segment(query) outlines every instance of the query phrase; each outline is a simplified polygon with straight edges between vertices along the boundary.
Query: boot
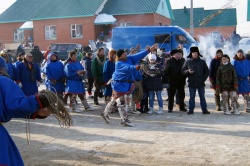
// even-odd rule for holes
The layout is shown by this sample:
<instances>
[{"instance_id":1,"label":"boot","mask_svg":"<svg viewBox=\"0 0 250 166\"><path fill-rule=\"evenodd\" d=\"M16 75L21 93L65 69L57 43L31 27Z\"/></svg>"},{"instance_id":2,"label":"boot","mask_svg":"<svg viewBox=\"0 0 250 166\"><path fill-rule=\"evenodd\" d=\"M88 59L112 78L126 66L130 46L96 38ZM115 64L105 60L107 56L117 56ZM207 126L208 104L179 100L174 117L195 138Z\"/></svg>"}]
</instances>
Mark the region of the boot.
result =
<instances>
[{"instance_id":1,"label":"boot","mask_svg":"<svg viewBox=\"0 0 250 166\"><path fill-rule=\"evenodd\" d=\"M226 104L225 108L224 113L226 115L231 115L231 113L228 109L228 104L226 102L225 106Z\"/></svg>"},{"instance_id":2,"label":"boot","mask_svg":"<svg viewBox=\"0 0 250 166\"><path fill-rule=\"evenodd\" d=\"M93 111L94 109L90 107L86 99L84 99L81 101L85 109L86 110Z\"/></svg>"},{"instance_id":3,"label":"boot","mask_svg":"<svg viewBox=\"0 0 250 166\"><path fill-rule=\"evenodd\" d=\"M150 107L148 112L146 113L151 114L153 114L154 113L154 109L151 107Z\"/></svg>"},{"instance_id":4,"label":"boot","mask_svg":"<svg viewBox=\"0 0 250 166\"><path fill-rule=\"evenodd\" d=\"M216 107L216 111L222 111L221 108L220 99L220 95L215 94L214 96Z\"/></svg>"},{"instance_id":5,"label":"boot","mask_svg":"<svg viewBox=\"0 0 250 166\"><path fill-rule=\"evenodd\" d=\"M94 103L95 105L99 105L98 98L98 92L94 92Z\"/></svg>"},{"instance_id":6,"label":"boot","mask_svg":"<svg viewBox=\"0 0 250 166\"><path fill-rule=\"evenodd\" d=\"M159 107L159 110L155 113L159 114L163 114L164 113L163 108Z\"/></svg>"}]
</instances>

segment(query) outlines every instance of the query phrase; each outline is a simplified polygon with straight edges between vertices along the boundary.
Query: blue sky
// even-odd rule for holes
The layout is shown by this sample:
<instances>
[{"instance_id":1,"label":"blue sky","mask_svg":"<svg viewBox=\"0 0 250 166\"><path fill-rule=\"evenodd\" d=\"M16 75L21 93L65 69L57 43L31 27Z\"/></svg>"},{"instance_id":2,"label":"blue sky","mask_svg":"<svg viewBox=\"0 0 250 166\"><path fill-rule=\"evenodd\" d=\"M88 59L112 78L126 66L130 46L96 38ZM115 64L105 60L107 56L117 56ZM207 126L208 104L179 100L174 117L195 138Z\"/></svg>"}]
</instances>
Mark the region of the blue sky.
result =
<instances>
[{"instance_id":1,"label":"blue sky","mask_svg":"<svg viewBox=\"0 0 250 166\"><path fill-rule=\"evenodd\" d=\"M236 4L235 8L237 8L237 21L238 23L237 28L237 32L241 35L246 36L250 36L250 26L250 22L248 22L246 21L247 13L247 0L193 0L193 6L196 7L203 7L206 9L219 9L230 1L233 1L234 4ZM190 8L190 0L170 0L170 2L173 10L174 9L179 9L184 7L185 6L188 8ZM0 13L1 13L6 9L17 0L0 0Z\"/></svg>"}]
</instances>

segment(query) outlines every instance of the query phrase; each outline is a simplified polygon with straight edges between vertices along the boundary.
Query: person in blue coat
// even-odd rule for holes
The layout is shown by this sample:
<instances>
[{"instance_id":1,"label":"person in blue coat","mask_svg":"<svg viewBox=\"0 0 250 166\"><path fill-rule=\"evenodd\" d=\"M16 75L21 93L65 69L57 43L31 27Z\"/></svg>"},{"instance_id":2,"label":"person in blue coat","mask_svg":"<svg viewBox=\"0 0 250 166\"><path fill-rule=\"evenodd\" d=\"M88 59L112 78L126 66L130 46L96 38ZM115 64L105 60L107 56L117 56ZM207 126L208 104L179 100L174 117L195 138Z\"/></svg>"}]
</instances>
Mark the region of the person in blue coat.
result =
<instances>
[{"instance_id":1,"label":"person in blue coat","mask_svg":"<svg viewBox=\"0 0 250 166\"><path fill-rule=\"evenodd\" d=\"M24 94L17 84L12 81L8 76L7 71L6 73L7 66L4 59L0 56L0 115L0 135L1 139L0 144L0 166L24 166L24 163L18 150L13 140L4 126L4 123L9 122L13 118L20 118L29 117L33 119L38 118L45 118L50 115L50 111L46 109L41 109L48 106L49 102L45 96L41 94L34 95L27 97Z\"/></svg>"},{"instance_id":2,"label":"person in blue coat","mask_svg":"<svg viewBox=\"0 0 250 166\"><path fill-rule=\"evenodd\" d=\"M14 82L15 80L15 69L13 64L9 62L9 57L7 53L2 53L1 55L5 60L8 67L8 68L7 72L10 77L10 80L11 78Z\"/></svg>"},{"instance_id":3,"label":"person in blue coat","mask_svg":"<svg viewBox=\"0 0 250 166\"><path fill-rule=\"evenodd\" d=\"M250 61L245 58L243 52L243 50L239 49L234 57L234 61L233 59L232 64L233 65L237 75L238 83L238 92L236 93L243 95L244 99L245 111L249 113L250 113L249 92L250 93L249 79L250 73Z\"/></svg>"},{"instance_id":4,"label":"person in blue coat","mask_svg":"<svg viewBox=\"0 0 250 166\"><path fill-rule=\"evenodd\" d=\"M126 50L122 49L117 50L117 54L115 66L115 70L112 76L112 79L111 86L113 90L113 95L110 102L107 105L104 111L101 115L108 124L110 121L109 116L108 116L114 104L117 103L118 109L121 119L121 124L125 126L131 126L129 127L135 126L129 120L127 116L127 113L129 109L129 105L131 98L132 100L132 95L134 88L134 82L135 78L134 75L134 71L140 69L140 65L134 65L136 64L153 50L157 49L159 45L155 44L153 46L146 50L138 53L131 56L127 56Z\"/></svg>"},{"instance_id":5,"label":"person in blue coat","mask_svg":"<svg viewBox=\"0 0 250 166\"><path fill-rule=\"evenodd\" d=\"M80 99L86 111L87 110L93 110L89 105L86 99L84 85L83 80L85 73L85 71L83 67L77 59L77 55L75 51L73 50L69 52L69 56L68 63L65 65L64 70L67 82L66 83L65 93L70 96L70 107L71 107L73 112L81 112L80 110L76 109L76 97L78 96Z\"/></svg>"},{"instance_id":6,"label":"person in blue coat","mask_svg":"<svg viewBox=\"0 0 250 166\"><path fill-rule=\"evenodd\" d=\"M111 86L110 81L112 77L112 75L115 70L115 66L116 52L115 50L111 50L109 53L108 59L109 60L104 63L103 72L103 77L105 84L105 86L104 93L106 105L109 101L110 102L112 94L112 90Z\"/></svg>"},{"instance_id":7,"label":"person in blue coat","mask_svg":"<svg viewBox=\"0 0 250 166\"><path fill-rule=\"evenodd\" d=\"M86 75L85 75L88 81L87 82L87 90L88 96L89 98L93 98L92 93L93 86L94 82L94 80L91 69L92 59L93 56L91 52L89 52L85 55L87 56L84 58L85 63L84 61L84 65L86 70Z\"/></svg>"},{"instance_id":8,"label":"person in blue coat","mask_svg":"<svg viewBox=\"0 0 250 166\"><path fill-rule=\"evenodd\" d=\"M65 86L64 81L65 83L64 65L59 61L58 57L54 52L50 52L48 55L48 61L45 67L45 74L47 78L48 86L48 90L55 92L56 92L58 97L62 100L63 100L63 94L65 90Z\"/></svg>"},{"instance_id":9,"label":"person in blue coat","mask_svg":"<svg viewBox=\"0 0 250 166\"><path fill-rule=\"evenodd\" d=\"M15 69L15 71L16 71L18 67L20 64L20 62L21 64L24 59L25 53L19 53L17 57L17 61L13 64Z\"/></svg>"},{"instance_id":10,"label":"person in blue coat","mask_svg":"<svg viewBox=\"0 0 250 166\"><path fill-rule=\"evenodd\" d=\"M38 85L39 87L41 82L42 83L41 75L39 67L34 63L33 62L33 58L32 54L28 53L27 53L24 58L24 62L20 63L20 64L17 69L16 82L21 88L26 96L28 96L36 94L38 91Z\"/></svg>"}]
</instances>

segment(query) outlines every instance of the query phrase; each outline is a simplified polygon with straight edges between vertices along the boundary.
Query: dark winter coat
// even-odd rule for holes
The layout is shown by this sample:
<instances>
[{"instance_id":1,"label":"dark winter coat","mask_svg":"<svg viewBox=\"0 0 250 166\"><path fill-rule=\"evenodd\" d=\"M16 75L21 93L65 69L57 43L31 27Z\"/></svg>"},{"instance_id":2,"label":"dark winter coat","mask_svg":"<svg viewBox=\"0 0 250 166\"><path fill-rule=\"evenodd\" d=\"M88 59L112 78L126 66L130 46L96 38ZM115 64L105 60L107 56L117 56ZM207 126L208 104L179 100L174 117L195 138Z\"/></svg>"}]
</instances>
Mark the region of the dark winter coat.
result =
<instances>
[{"instance_id":1,"label":"dark winter coat","mask_svg":"<svg viewBox=\"0 0 250 166\"><path fill-rule=\"evenodd\" d=\"M163 88L162 77L164 74L163 70L162 72L162 68L161 64L158 64L154 67L160 70L160 72L156 75L152 77L152 76L147 75L147 77L143 80L145 84L145 87L147 91L161 91ZM156 70L154 69L149 69L152 70Z\"/></svg>"},{"instance_id":2,"label":"dark winter coat","mask_svg":"<svg viewBox=\"0 0 250 166\"><path fill-rule=\"evenodd\" d=\"M39 49L35 48L30 52L33 56L33 62L36 63L41 63L42 62L44 58L42 53Z\"/></svg>"},{"instance_id":3,"label":"dark winter coat","mask_svg":"<svg viewBox=\"0 0 250 166\"><path fill-rule=\"evenodd\" d=\"M186 77L186 76L182 74L182 68L185 62L185 59L181 58L183 59L176 60L175 58L171 58L167 63L166 66L165 73L164 73L166 78L167 78L170 85L183 85L183 86L185 85Z\"/></svg>"},{"instance_id":4,"label":"dark winter coat","mask_svg":"<svg viewBox=\"0 0 250 166\"><path fill-rule=\"evenodd\" d=\"M86 74L86 78L93 78L93 77L91 69L92 59L88 57L86 57L84 58L85 62L85 68L87 72Z\"/></svg>"},{"instance_id":5,"label":"dark winter coat","mask_svg":"<svg viewBox=\"0 0 250 166\"><path fill-rule=\"evenodd\" d=\"M205 61L199 58L195 59L191 59L186 61L182 69L182 73L188 77L188 87L195 88L203 87L205 86L205 82L209 75L209 70L207 65ZM190 69L194 71L194 73L190 74L188 70Z\"/></svg>"},{"instance_id":6,"label":"dark winter coat","mask_svg":"<svg viewBox=\"0 0 250 166\"><path fill-rule=\"evenodd\" d=\"M209 70L209 79L211 84L211 88L212 88L214 89L216 85L216 74L221 62L221 59L220 59L216 57L212 59L210 63Z\"/></svg>"}]
</instances>

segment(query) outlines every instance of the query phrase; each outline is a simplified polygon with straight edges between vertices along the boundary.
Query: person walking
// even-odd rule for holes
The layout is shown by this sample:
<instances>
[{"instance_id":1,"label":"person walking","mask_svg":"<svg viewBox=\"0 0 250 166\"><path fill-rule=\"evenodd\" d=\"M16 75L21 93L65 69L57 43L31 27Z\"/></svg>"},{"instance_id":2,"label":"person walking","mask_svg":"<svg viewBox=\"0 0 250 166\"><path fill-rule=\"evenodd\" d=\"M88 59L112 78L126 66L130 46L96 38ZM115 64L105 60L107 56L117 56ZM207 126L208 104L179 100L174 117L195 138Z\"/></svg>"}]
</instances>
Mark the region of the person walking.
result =
<instances>
[{"instance_id":1,"label":"person walking","mask_svg":"<svg viewBox=\"0 0 250 166\"><path fill-rule=\"evenodd\" d=\"M69 56L68 63L65 65L64 70L66 77L66 86L65 91L66 95L70 95L70 107L71 107L73 112L77 112L78 113L82 111L80 109L79 111L76 107L76 97L78 96L80 99L86 111L87 110L92 110L94 109L90 107L87 101L85 96L85 92L83 80L85 73L85 71L83 67L77 59L77 55L75 51L73 50L72 49L69 53Z\"/></svg>"},{"instance_id":2,"label":"person walking","mask_svg":"<svg viewBox=\"0 0 250 166\"><path fill-rule=\"evenodd\" d=\"M207 79L209 74L209 70L207 65L205 61L199 58L202 57L203 57L200 53L198 47L191 47L190 49L190 53L187 58L191 58L190 59L186 61L182 69L182 73L188 77L188 85L190 94L189 105L189 109L187 113L189 115L194 113L195 103L196 90L198 90L198 92L200 100L200 104L202 111L203 114L210 114L210 113L207 109L207 105L205 97L205 82Z\"/></svg>"}]
</instances>

